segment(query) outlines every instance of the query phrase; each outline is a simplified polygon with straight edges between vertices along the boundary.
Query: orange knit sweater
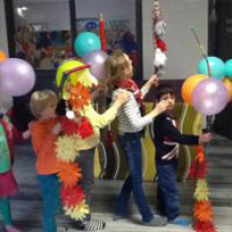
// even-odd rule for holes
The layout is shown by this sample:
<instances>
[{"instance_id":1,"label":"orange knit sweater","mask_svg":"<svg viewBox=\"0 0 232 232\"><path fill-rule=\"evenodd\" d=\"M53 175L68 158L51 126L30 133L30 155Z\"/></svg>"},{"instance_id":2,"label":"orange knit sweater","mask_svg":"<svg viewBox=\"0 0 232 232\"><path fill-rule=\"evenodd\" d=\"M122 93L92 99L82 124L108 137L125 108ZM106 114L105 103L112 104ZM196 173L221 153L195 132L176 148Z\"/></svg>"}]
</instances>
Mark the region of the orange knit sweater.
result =
<instances>
[{"instance_id":1,"label":"orange knit sweater","mask_svg":"<svg viewBox=\"0 0 232 232\"><path fill-rule=\"evenodd\" d=\"M59 117L55 117L57 118L53 118L44 120L40 120L32 124L31 128L32 144L32 145L37 157L36 166L38 175L39 174L45 175L48 174L53 174L58 172L58 161L56 157L55 147L55 143L57 138L57 136L52 133L52 131L54 127L59 120Z\"/></svg>"}]
</instances>

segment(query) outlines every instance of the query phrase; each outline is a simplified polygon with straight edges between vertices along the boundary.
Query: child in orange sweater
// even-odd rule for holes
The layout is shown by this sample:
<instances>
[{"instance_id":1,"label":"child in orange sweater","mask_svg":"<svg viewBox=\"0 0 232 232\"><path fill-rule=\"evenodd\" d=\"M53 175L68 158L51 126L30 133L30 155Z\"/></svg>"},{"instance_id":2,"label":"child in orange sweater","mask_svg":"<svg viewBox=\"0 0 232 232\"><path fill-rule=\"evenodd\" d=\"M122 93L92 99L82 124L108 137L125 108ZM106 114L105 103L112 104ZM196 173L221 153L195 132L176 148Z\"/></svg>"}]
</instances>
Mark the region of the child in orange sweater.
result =
<instances>
[{"instance_id":1,"label":"child in orange sweater","mask_svg":"<svg viewBox=\"0 0 232 232\"><path fill-rule=\"evenodd\" d=\"M30 102L30 108L33 114L38 120L32 123L30 128L33 148L35 152L37 158L36 165L38 175L37 176L38 182L41 190L43 205L43 213L42 217L43 229L44 232L57 232L55 217L59 205L59 197L60 185L57 174L58 172L58 161L56 157L55 148L55 142L59 133L61 132L61 127L59 122L63 119L55 114L56 109L58 100L56 95L53 91L49 90L44 90L42 91L37 91L32 94ZM60 228L59 231L66 231L66 228Z\"/></svg>"}]
</instances>

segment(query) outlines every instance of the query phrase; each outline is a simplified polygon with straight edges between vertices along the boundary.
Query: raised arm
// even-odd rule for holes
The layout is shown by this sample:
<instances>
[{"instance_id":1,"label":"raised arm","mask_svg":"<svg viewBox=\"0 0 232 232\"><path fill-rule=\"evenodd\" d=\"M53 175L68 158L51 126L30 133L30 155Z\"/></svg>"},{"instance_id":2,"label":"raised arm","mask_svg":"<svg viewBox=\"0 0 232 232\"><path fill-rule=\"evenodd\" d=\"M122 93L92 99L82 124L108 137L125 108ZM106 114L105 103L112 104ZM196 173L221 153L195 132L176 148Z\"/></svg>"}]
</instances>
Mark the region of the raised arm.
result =
<instances>
[{"instance_id":1,"label":"raised arm","mask_svg":"<svg viewBox=\"0 0 232 232\"><path fill-rule=\"evenodd\" d=\"M152 75L147 82L143 85L141 89L142 97L143 99L149 91L152 85L153 85L157 86L158 84L158 75Z\"/></svg>"},{"instance_id":2,"label":"raised arm","mask_svg":"<svg viewBox=\"0 0 232 232\"><path fill-rule=\"evenodd\" d=\"M129 124L132 129L136 131L142 130L144 126L152 122L153 118L160 114L161 113L166 110L167 106L167 103L162 101L148 114L146 116L142 117L139 109L137 101L135 99L133 94L131 92L130 95L130 100L126 102L120 110L121 118L124 122L122 123L127 124ZM117 93L116 91L113 96L113 100Z\"/></svg>"},{"instance_id":3,"label":"raised arm","mask_svg":"<svg viewBox=\"0 0 232 232\"><path fill-rule=\"evenodd\" d=\"M86 106L84 109L84 116L88 118L90 122L93 127L103 128L108 125L116 118L118 109L127 101L128 101L129 97L130 96L128 91L121 91L118 95L111 107L104 112L103 114L99 114L97 111L95 111L92 105Z\"/></svg>"}]
</instances>

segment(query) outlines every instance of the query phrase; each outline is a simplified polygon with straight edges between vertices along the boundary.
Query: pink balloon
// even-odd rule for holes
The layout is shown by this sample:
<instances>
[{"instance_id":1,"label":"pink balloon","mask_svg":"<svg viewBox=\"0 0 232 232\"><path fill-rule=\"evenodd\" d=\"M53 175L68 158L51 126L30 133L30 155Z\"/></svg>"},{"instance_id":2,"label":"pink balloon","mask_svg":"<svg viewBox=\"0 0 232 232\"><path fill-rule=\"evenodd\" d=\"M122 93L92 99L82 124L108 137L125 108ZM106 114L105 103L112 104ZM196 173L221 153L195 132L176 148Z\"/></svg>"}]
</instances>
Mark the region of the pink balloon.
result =
<instances>
[{"instance_id":1,"label":"pink balloon","mask_svg":"<svg viewBox=\"0 0 232 232\"><path fill-rule=\"evenodd\" d=\"M33 87L35 83L35 73L31 65L27 62L21 59L15 58L9 58L0 64L0 85L13 96L21 96L29 92Z\"/></svg>"},{"instance_id":2,"label":"pink balloon","mask_svg":"<svg viewBox=\"0 0 232 232\"><path fill-rule=\"evenodd\" d=\"M83 58L83 62L91 65L90 70L93 76L94 76L99 80L101 80L105 78L105 62L108 56L106 53L100 50L96 50L94 51L89 53L85 56Z\"/></svg>"},{"instance_id":3,"label":"pink balloon","mask_svg":"<svg viewBox=\"0 0 232 232\"><path fill-rule=\"evenodd\" d=\"M204 115L208 115L208 116L217 114L223 110L227 104L229 100L229 95L225 86L221 80L209 78L208 79L201 81L195 88L192 94L192 99L193 105L196 110Z\"/></svg>"}]
</instances>

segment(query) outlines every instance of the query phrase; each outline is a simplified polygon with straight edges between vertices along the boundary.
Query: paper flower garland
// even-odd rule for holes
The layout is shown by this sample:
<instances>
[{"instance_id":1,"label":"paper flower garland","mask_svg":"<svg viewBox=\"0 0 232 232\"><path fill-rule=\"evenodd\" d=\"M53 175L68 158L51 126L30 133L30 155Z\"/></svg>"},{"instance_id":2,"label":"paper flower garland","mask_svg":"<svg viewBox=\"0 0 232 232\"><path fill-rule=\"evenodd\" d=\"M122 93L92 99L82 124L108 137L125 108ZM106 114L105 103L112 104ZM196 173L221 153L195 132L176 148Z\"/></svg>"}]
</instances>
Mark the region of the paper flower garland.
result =
<instances>
[{"instance_id":1,"label":"paper flower garland","mask_svg":"<svg viewBox=\"0 0 232 232\"><path fill-rule=\"evenodd\" d=\"M202 145L197 148L197 154L190 170L190 177L195 180L197 181L196 186L196 188L194 194L194 198L195 200L193 212L194 222L194 228L196 232L216 232L216 230L213 221L213 212L211 203L209 199L209 192L208 185L205 178L206 178L206 172L207 168L206 161L204 153L204 149Z\"/></svg>"},{"instance_id":2,"label":"paper flower garland","mask_svg":"<svg viewBox=\"0 0 232 232\"><path fill-rule=\"evenodd\" d=\"M82 187L80 186L71 186L73 187L62 186L61 191L61 198L62 202L65 206L69 208L69 207L73 207L83 202L85 195Z\"/></svg>"},{"instance_id":3,"label":"paper flower garland","mask_svg":"<svg viewBox=\"0 0 232 232\"><path fill-rule=\"evenodd\" d=\"M66 118L64 119L63 119L61 124L62 130L66 135L73 135L78 133L78 126L76 121Z\"/></svg>"},{"instance_id":4,"label":"paper flower garland","mask_svg":"<svg viewBox=\"0 0 232 232\"><path fill-rule=\"evenodd\" d=\"M60 166L58 175L61 181L62 182L63 182L65 186L75 186L76 182L77 184L81 178L81 171L79 167L78 167L76 163L72 163L60 162Z\"/></svg>"},{"instance_id":5,"label":"paper flower garland","mask_svg":"<svg viewBox=\"0 0 232 232\"><path fill-rule=\"evenodd\" d=\"M80 140L90 136L94 133L91 125L87 118L81 116L83 108L90 104L90 91L88 87L87 87L79 81L75 84L69 84L66 91L65 100L69 100L68 101L75 114L76 118L72 120L65 118L61 121L61 125L63 134L59 136L56 142L56 156L59 161L59 168L58 177L62 183L61 192L61 198L65 214L76 220L83 220L89 212L89 206L85 202L85 195L83 189L80 185L80 181L82 176L80 168L77 163L76 158L78 155L78 143Z\"/></svg>"},{"instance_id":6,"label":"paper flower garland","mask_svg":"<svg viewBox=\"0 0 232 232\"><path fill-rule=\"evenodd\" d=\"M196 231L205 232L210 232L215 231L214 225L210 222L196 222L195 225L195 229Z\"/></svg>"},{"instance_id":7,"label":"paper flower garland","mask_svg":"<svg viewBox=\"0 0 232 232\"><path fill-rule=\"evenodd\" d=\"M194 213L195 219L196 217L199 221L208 222L212 222L213 220L213 214L212 209L211 202L207 201L198 201L200 202L196 202L194 206Z\"/></svg>"},{"instance_id":8,"label":"paper flower garland","mask_svg":"<svg viewBox=\"0 0 232 232\"><path fill-rule=\"evenodd\" d=\"M206 173L208 169L207 161L205 160L204 151L203 147L198 147L197 149L197 153L192 165L190 169L190 171L189 176L193 179L197 179L199 178L204 179L206 175Z\"/></svg>"},{"instance_id":9,"label":"paper flower garland","mask_svg":"<svg viewBox=\"0 0 232 232\"><path fill-rule=\"evenodd\" d=\"M81 203L73 207L66 207L66 206L64 207L65 213L65 214L69 216L73 219L78 220L83 220L89 212L89 206L85 203L84 199Z\"/></svg>"},{"instance_id":10,"label":"paper flower garland","mask_svg":"<svg viewBox=\"0 0 232 232\"><path fill-rule=\"evenodd\" d=\"M71 162L75 161L77 154L77 145L76 147L77 136L69 136L65 135L59 137L56 143L56 154L58 159L65 162Z\"/></svg>"},{"instance_id":11,"label":"paper flower garland","mask_svg":"<svg viewBox=\"0 0 232 232\"><path fill-rule=\"evenodd\" d=\"M167 24L166 23L164 19L164 13L161 7L159 0L154 0L153 5L152 13L153 31L153 37L155 49L154 54L154 59L153 63L155 68L155 72L159 74L164 74L164 69L166 64L167 58L165 52L167 51L167 47L166 44L163 39L162 39L166 31Z\"/></svg>"},{"instance_id":12,"label":"paper flower garland","mask_svg":"<svg viewBox=\"0 0 232 232\"><path fill-rule=\"evenodd\" d=\"M93 134L93 130L91 125L87 119L86 117L82 117L78 120L80 120L78 129L78 133L81 138L85 138L91 136Z\"/></svg>"},{"instance_id":13,"label":"paper flower garland","mask_svg":"<svg viewBox=\"0 0 232 232\"><path fill-rule=\"evenodd\" d=\"M84 86L79 82L78 82L74 85L70 85L69 88L69 103L71 104L74 111L78 111L82 109L84 106L89 104L90 97L90 93L89 88L88 88Z\"/></svg>"}]
</instances>

